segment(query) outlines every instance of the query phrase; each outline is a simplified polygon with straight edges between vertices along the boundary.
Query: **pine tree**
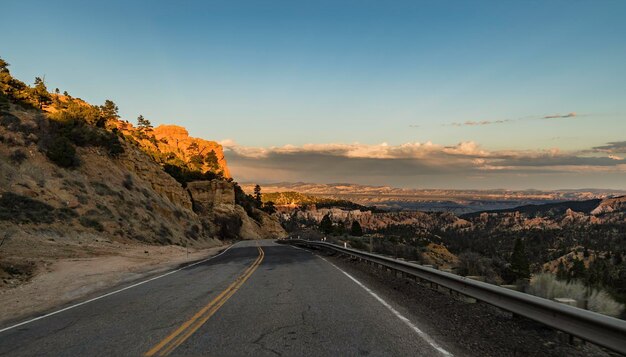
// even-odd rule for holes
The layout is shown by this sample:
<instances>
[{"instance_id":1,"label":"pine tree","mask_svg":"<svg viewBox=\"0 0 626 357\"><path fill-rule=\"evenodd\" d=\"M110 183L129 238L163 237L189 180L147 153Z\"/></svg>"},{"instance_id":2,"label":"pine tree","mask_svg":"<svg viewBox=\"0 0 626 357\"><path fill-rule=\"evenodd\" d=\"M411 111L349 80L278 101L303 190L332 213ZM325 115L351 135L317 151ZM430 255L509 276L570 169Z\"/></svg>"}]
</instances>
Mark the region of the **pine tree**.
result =
<instances>
[{"instance_id":1,"label":"pine tree","mask_svg":"<svg viewBox=\"0 0 626 357\"><path fill-rule=\"evenodd\" d=\"M218 171L220 167L219 164L219 160L214 150L212 150L206 155L205 159L205 163L209 166L210 170L214 171Z\"/></svg>"},{"instance_id":2,"label":"pine tree","mask_svg":"<svg viewBox=\"0 0 626 357\"><path fill-rule=\"evenodd\" d=\"M199 155L195 154L190 157L189 162L196 170L200 171L204 162L204 157L201 155Z\"/></svg>"},{"instance_id":3,"label":"pine tree","mask_svg":"<svg viewBox=\"0 0 626 357\"><path fill-rule=\"evenodd\" d=\"M564 281L568 279L568 270L565 265L563 261L561 260L558 265L557 269L556 274L557 279L560 280Z\"/></svg>"},{"instance_id":4,"label":"pine tree","mask_svg":"<svg viewBox=\"0 0 626 357\"><path fill-rule=\"evenodd\" d=\"M584 280L586 275L586 268L583 261L577 258L574 258L572 263L573 263L569 271L569 279L567 280Z\"/></svg>"},{"instance_id":5,"label":"pine tree","mask_svg":"<svg viewBox=\"0 0 626 357\"><path fill-rule=\"evenodd\" d=\"M523 241L519 238L515 239L515 243L511 257L510 266L511 270L517 279L526 279L530 278L530 266Z\"/></svg>"},{"instance_id":6,"label":"pine tree","mask_svg":"<svg viewBox=\"0 0 626 357\"><path fill-rule=\"evenodd\" d=\"M356 221L353 221L350 231L350 234L354 236L361 236L363 235L363 231L361 226L359 222L355 220Z\"/></svg>"},{"instance_id":7,"label":"pine tree","mask_svg":"<svg viewBox=\"0 0 626 357\"><path fill-rule=\"evenodd\" d=\"M105 100L105 101L104 105L100 106L101 112L102 110L102 115L105 119L110 120L119 119L119 113L118 115L119 109L118 107L113 101L109 100Z\"/></svg>"},{"instance_id":8,"label":"pine tree","mask_svg":"<svg viewBox=\"0 0 626 357\"><path fill-rule=\"evenodd\" d=\"M0 58L0 72L8 72L9 63L4 60L5 59Z\"/></svg>"},{"instance_id":9,"label":"pine tree","mask_svg":"<svg viewBox=\"0 0 626 357\"><path fill-rule=\"evenodd\" d=\"M322 219L320 223L320 229L323 233L327 234L331 234L333 231L333 225L329 214L326 214Z\"/></svg>"},{"instance_id":10,"label":"pine tree","mask_svg":"<svg viewBox=\"0 0 626 357\"><path fill-rule=\"evenodd\" d=\"M34 87L32 91L34 99L38 104L40 109L42 109L43 105L51 103L51 98L43 79L39 77L36 77L34 83Z\"/></svg>"},{"instance_id":11,"label":"pine tree","mask_svg":"<svg viewBox=\"0 0 626 357\"><path fill-rule=\"evenodd\" d=\"M257 208L260 208L262 205L262 198L261 189L260 185L256 184L254 188L254 199L255 203L257 206Z\"/></svg>"},{"instance_id":12,"label":"pine tree","mask_svg":"<svg viewBox=\"0 0 626 357\"><path fill-rule=\"evenodd\" d=\"M137 124L141 131L142 130L151 130L153 127L150 121L144 118L143 115L139 115L139 116L137 119Z\"/></svg>"},{"instance_id":13,"label":"pine tree","mask_svg":"<svg viewBox=\"0 0 626 357\"><path fill-rule=\"evenodd\" d=\"M344 222L340 221L334 226L334 230L335 235L344 235L346 232L346 230Z\"/></svg>"},{"instance_id":14,"label":"pine tree","mask_svg":"<svg viewBox=\"0 0 626 357\"><path fill-rule=\"evenodd\" d=\"M187 150L190 151L191 151L196 154L199 154L199 146L197 142L193 142L188 146Z\"/></svg>"}]
</instances>

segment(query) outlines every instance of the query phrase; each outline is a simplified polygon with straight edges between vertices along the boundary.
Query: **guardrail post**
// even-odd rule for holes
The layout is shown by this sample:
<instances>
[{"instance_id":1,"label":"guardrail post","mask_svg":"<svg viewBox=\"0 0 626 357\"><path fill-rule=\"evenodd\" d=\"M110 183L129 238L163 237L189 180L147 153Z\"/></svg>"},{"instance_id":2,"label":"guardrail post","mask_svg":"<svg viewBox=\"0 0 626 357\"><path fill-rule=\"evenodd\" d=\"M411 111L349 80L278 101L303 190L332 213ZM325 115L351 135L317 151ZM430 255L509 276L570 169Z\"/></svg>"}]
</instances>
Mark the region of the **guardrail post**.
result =
<instances>
[{"instance_id":1,"label":"guardrail post","mask_svg":"<svg viewBox=\"0 0 626 357\"><path fill-rule=\"evenodd\" d=\"M571 345L578 345L580 340L576 338L576 337L570 334L560 331L558 331L559 338L562 340L567 338L567 342ZM559 303L575 307L577 307L577 302L575 299L562 297L560 298L554 298L553 300Z\"/></svg>"}]
</instances>

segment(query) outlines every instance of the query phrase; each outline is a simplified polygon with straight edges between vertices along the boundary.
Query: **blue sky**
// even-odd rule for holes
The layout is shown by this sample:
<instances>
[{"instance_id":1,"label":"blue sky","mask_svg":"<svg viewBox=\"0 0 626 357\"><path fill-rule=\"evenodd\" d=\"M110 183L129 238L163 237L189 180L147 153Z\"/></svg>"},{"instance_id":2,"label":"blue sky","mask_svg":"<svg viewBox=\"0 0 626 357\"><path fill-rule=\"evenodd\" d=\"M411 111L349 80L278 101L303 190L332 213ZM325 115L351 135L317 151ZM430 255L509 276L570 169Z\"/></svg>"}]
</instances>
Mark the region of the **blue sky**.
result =
<instances>
[{"instance_id":1,"label":"blue sky","mask_svg":"<svg viewBox=\"0 0 626 357\"><path fill-rule=\"evenodd\" d=\"M11 64L12 74L25 81L44 74L48 84L97 104L112 98L119 106L123 117L132 121L141 113L155 124L176 123L187 127L192 135L219 141L229 139L234 171L246 172L242 179L272 180L271 174L257 178L253 167L237 168L245 151L276 153L270 147L297 146L300 154L306 144L359 144L374 146L384 142L391 146L428 141L445 148L471 141L490 153L560 150L571 156L602 156L591 148L626 140L626 65L626 1L611 1L248 1L123 2L5 1L0 26L0 55ZM436 186L442 179L372 177L355 172L344 180L408 186ZM604 186L618 186L625 173L618 169ZM473 186L496 186L505 178L496 175ZM550 186L539 180L516 184L551 187L559 184L558 179L550 178ZM594 180L588 177L566 183L575 186L594 186ZM621 152L614 152L614 166L621 164ZM324 182L335 178L331 176L315 178ZM293 177L306 179L307 171ZM452 178L447 185L461 185Z\"/></svg>"}]
</instances>

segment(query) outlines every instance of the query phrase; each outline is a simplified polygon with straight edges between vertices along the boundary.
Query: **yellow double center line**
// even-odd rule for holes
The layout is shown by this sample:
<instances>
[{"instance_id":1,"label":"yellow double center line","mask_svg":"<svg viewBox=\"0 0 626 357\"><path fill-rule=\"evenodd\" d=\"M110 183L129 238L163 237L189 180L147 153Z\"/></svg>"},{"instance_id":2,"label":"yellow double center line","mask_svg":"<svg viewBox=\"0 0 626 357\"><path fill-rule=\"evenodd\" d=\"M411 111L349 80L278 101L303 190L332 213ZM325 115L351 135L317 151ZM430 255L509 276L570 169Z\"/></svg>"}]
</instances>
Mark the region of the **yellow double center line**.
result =
<instances>
[{"instance_id":1,"label":"yellow double center line","mask_svg":"<svg viewBox=\"0 0 626 357\"><path fill-rule=\"evenodd\" d=\"M207 321L211 316L215 314L219 309L245 282L254 272L261 263L264 257L264 253L261 247L257 246L259 254L256 260L230 285L215 298L199 311L192 317L164 339L143 355L146 356L153 356L155 355L164 356L170 353L185 341Z\"/></svg>"}]
</instances>

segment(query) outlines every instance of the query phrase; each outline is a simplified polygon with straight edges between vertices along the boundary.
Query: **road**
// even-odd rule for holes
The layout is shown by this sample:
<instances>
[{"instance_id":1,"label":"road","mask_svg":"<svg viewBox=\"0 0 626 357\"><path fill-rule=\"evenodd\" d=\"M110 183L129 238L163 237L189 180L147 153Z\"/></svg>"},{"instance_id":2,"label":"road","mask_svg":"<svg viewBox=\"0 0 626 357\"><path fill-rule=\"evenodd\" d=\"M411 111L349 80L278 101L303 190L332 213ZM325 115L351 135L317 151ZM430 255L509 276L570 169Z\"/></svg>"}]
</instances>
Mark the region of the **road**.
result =
<instances>
[{"instance_id":1,"label":"road","mask_svg":"<svg viewBox=\"0 0 626 357\"><path fill-rule=\"evenodd\" d=\"M417 356L451 356L448 348L431 337L417 321L400 313L398 307L380 297L368 287L324 259L304 250L268 241L244 241L236 244L220 255L199 264L26 324L0 332L0 356L137 356L141 355L278 356Z\"/></svg>"}]
</instances>

